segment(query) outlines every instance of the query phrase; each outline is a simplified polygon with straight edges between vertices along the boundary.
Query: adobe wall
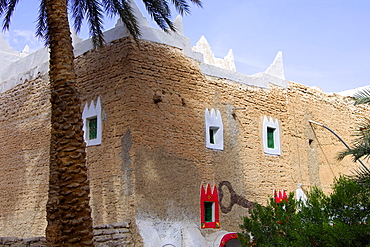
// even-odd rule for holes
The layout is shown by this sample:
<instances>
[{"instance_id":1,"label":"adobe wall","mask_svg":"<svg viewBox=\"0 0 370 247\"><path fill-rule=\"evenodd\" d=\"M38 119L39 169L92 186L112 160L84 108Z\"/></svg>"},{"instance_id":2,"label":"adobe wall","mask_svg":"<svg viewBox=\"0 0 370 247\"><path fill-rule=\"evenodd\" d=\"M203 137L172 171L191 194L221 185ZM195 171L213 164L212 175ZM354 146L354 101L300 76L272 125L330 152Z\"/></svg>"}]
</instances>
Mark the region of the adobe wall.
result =
<instances>
[{"instance_id":1,"label":"adobe wall","mask_svg":"<svg viewBox=\"0 0 370 247\"><path fill-rule=\"evenodd\" d=\"M93 239L95 247L118 246L125 246L130 247L135 245L132 238L132 234L130 230L130 222L118 222L118 223L98 225L94 227L94 239ZM28 238L10 237L0 237L0 247L42 247L46 246L46 241L45 237L32 237Z\"/></svg>"},{"instance_id":2,"label":"adobe wall","mask_svg":"<svg viewBox=\"0 0 370 247\"><path fill-rule=\"evenodd\" d=\"M274 189L295 190L299 181L305 190L316 184L328 190L334 177L341 173L346 174L357 166L348 159L340 162L335 160L337 152L345 147L325 129L309 124L308 119L320 122L333 129L346 141L351 141L357 118L369 113L364 107L354 107L351 99L335 95L328 95L302 85L291 83L285 88L271 85L267 88L261 88L205 75L199 70L199 61L185 57L181 49L148 41L140 41L140 47L127 38L122 38L98 50L88 51L76 59L76 68L83 105L101 98L103 115L103 130L102 145L87 147L87 157L91 187L91 203L93 211L94 225L122 222L131 219L134 239L138 245L142 243L175 244L186 242L190 246L207 246L205 236L220 230L200 229L199 191L202 183L216 184L224 194L221 204L228 209L220 213L221 230L237 232L241 217L249 212L240 201L265 202ZM0 236L13 236L25 238L43 235L45 227L45 207L47 191L50 109L46 75L19 85L0 95L1 110L0 127L1 138L4 144L0 153L1 169L0 191L3 198L0 202ZM206 107L220 110L224 126L224 151L208 149L205 145L205 129L204 114ZM264 115L278 119L280 124L282 156L265 155L262 146L262 122ZM241 201L230 200L232 196L238 195ZM232 190L227 189L226 183L231 185Z\"/></svg>"},{"instance_id":3,"label":"adobe wall","mask_svg":"<svg viewBox=\"0 0 370 247\"><path fill-rule=\"evenodd\" d=\"M347 159L340 162L336 160L336 154L345 148L334 136L322 127L311 125L307 120L313 120L322 123L336 131L343 139L349 142L358 118L368 112L362 107L354 107L352 99L334 95L329 95L302 85L291 83L285 88L271 85L268 90L202 74L197 61L185 57L180 49L152 42L141 41L139 46L118 41L97 52L89 52L79 59L79 74L82 85L81 91L86 103L101 96L103 113L103 145L88 148L88 160L92 185L92 201L95 223L100 224L121 218L134 216L144 243L177 244L184 241L198 243L206 241L203 237L216 231L200 229L199 192L201 183L209 183L221 186L224 196L221 202L228 210L220 214L221 230L238 231L241 216L247 214L248 209L231 200L230 192L245 201L265 203L274 189L286 189L290 192L295 190L299 181L305 190L316 184L329 192L334 176L347 173L358 166ZM223 152L206 148L204 114L206 108L219 109L223 120L225 145ZM262 122L264 115L278 119L280 124L282 156L265 155L262 146ZM224 181L231 185L232 191L226 188Z\"/></svg>"},{"instance_id":4,"label":"adobe wall","mask_svg":"<svg viewBox=\"0 0 370 247\"><path fill-rule=\"evenodd\" d=\"M94 224L105 224L122 221L134 216L134 178L131 173L132 167L130 158L132 142L129 125L133 118L132 109L131 105L138 99L124 97L127 90L127 81L130 80L132 67L130 63L131 51L133 44L125 42L128 38L123 38L121 42L115 41L96 51L90 51L77 58L75 63L82 103L82 109L85 103L90 104L93 99L95 103L100 96L102 107L102 116L103 128L102 145L90 146L87 149L87 157L88 171L91 188L91 204L93 212Z\"/></svg>"},{"instance_id":5,"label":"adobe wall","mask_svg":"<svg viewBox=\"0 0 370 247\"><path fill-rule=\"evenodd\" d=\"M47 184L49 171L48 166L49 161L50 121L50 114L49 91L47 80L47 76L39 76L31 81L27 81L9 90L5 93L0 94L0 138L2 144L0 154L0 173L1 177L0 182L0 193L1 197L0 204L0 236L10 236L26 238L44 235L44 230L46 226L46 213L45 209L46 205L48 188Z\"/></svg>"}]
</instances>

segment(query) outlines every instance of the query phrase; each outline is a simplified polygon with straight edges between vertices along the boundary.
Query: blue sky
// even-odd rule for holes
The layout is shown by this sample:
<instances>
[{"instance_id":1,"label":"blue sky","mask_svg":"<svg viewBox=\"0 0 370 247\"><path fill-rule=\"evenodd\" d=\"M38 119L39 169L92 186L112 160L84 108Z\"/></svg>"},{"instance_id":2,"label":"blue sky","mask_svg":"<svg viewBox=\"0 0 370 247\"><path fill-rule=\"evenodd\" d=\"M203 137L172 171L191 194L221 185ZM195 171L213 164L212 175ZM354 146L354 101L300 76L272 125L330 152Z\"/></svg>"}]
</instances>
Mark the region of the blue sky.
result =
<instances>
[{"instance_id":1,"label":"blue sky","mask_svg":"<svg viewBox=\"0 0 370 247\"><path fill-rule=\"evenodd\" d=\"M309 86L318 86L326 92L336 92L364 86L370 84L370 1L364 0L253 0L203 0L204 9L193 7L191 15L183 17L185 35L190 38L193 45L197 42L201 35L204 35L210 44L214 53L218 58L226 55L229 49L233 49L237 71L246 74L253 74L266 70L273 60L278 51L282 51L286 79ZM15 49L21 51L27 43L33 51L43 46L33 38L38 4L37 0L22 0L19 5L13 18L10 32L2 34ZM115 20L107 20L106 29L114 26ZM86 38L87 34L81 33L82 37ZM140 2L136 1L140 7Z\"/></svg>"}]
</instances>

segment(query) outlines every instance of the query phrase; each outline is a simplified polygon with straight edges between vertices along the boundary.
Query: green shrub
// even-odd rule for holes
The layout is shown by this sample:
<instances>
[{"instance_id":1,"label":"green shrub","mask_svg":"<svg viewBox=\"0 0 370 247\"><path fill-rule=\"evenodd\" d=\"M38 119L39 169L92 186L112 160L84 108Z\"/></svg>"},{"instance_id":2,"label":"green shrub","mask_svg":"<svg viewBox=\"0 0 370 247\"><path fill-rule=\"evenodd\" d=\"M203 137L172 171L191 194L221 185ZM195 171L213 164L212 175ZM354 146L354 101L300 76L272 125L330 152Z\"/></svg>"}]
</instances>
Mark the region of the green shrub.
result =
<instances>
[{"instance_id":1,"label":"green shrub","mask_svg":"<svg viewBox=\"0 0 370 247\"><path fill-rule=\"evenodd\" d=\"M308 199L305 205L295 200L293 193L289 193L288 200L277 204L272 197L267 206L263 206L257 203L249 218L243 217L243 225L240 226L242 231L239 235L240 240L244 246L295 246L299 247L320 246L370 246L370 179L365 183L359 183L348 178L342 177L335 182L333 189L333 193L327 196L318 188L313 188L307 195Z\"/></svg>"}]
</instances>

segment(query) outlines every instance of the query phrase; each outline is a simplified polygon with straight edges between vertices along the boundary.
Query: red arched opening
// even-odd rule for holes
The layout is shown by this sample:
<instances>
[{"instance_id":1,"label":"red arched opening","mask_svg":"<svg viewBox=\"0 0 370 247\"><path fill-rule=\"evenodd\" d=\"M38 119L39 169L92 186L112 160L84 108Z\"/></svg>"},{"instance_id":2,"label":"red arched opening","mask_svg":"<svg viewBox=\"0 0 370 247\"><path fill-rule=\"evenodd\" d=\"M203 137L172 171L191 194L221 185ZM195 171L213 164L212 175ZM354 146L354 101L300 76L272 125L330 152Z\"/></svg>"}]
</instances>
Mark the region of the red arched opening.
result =
<instances>
[{"instance_id":1,"label":"red arched opening","mask_svg":"<svg viewBox=\"0 0 370 247\"><path fill-rule=\"evenodd\" d=\"M241 247L241 243L238 239L238 234L236 233L229 233L225 235L224 235L220 242L220 243L219 247Z\"/></svg>"}]
</instances>

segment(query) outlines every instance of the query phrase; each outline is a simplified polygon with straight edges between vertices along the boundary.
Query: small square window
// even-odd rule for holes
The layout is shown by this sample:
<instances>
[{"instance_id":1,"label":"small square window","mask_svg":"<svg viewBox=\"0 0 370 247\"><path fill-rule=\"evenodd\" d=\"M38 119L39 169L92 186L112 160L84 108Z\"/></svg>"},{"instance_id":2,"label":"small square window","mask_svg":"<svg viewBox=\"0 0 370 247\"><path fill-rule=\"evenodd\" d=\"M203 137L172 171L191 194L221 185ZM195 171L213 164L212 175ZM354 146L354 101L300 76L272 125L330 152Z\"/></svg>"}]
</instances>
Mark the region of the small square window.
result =
<instances>
[{"instance_id":1,"label":"small square window","mask_svg":"<svg viewBox=\"0 0 370 247\"><path fill-rule=\"evenodd\" d=\"M276 129L275 128L267 127L267 140L268 148L274 149L275 148L274 139L274 133Z\"/></svg>"},{"instance_id":2,"label":"small square window","mask_svg":"<svg viewBox=\"0 0 370 247\"><path fill-rule=\"evenodd\" d=\"M88 138L89 140L93 140L97 138L97 117L92 118L88 119L87 118L88 126Z\"/></svg>"},{"instance_id":3,"label":"small square window","mask_svg":"<svg viewBox=\"0 0 370 247\"><path fill-rule=\"evenodd\" d=\"M212 149L219 150L223 150L223 145L224 141L223 136L223 127L221 115L219 110L217 110L211 109L210 112L207 108L205 111L205 134L206 147Z\"/></svg>"},{"instance_id":4,"label":"small square window","mask_svg":"<svg viewBox=\"0 0 370 247\"><path fill-rule=\"evenodd\" d=\"M96 103L96 104L92 100L89 105L87 102L84 107L84 109L82 113L83 123L84 138L87 146L100 145L102 141L102 122L101 113L102 113L100 97L99 97Z\"/></svg>"},{"instance_id":5,"label":"small square window","mask_svg":"<svg viewBox=\"0 0 370 247\"><path fill-rule=\"evenodd\" d=\"M279 121L270 117L264 116L263 121L262 137L263 139L263 148L265 153L271 155L281 155L281 150L280 145L281 147L280 140L280 134Z\"/></svg>"},{"instance_id":6,"label":"small square window","mask_svg":"<svg viewBox=\"0 0 370 247\"><path fill-rule=\"evenodd\" d=\"M220 129L217 127L210 127L209 130L210 144L217 144L217 139L216 137L217 131Z\"/></svg>"}]
</instances>

